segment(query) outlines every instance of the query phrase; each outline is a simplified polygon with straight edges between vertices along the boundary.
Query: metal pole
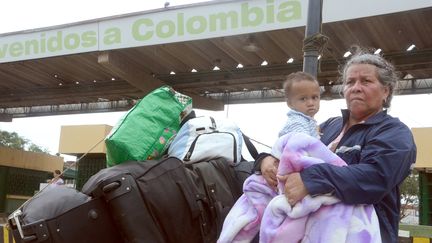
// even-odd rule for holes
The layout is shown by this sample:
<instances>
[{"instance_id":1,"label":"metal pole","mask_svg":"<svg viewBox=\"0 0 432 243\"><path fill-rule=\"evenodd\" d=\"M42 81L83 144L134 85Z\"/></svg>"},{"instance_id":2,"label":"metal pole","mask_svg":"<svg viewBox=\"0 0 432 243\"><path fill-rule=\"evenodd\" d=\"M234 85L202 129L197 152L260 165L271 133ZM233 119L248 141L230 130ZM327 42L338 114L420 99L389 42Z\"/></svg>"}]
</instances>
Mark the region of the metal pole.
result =
<instances>
[{"instance_id":1,"label":"metal pole","mask_svg":"<svg viewBox=\"0 0 432 243\"><path fill-rule=\"evenodd\" d=\"M315 35L320 33L321 29L322 17L322 0L309 0L308 9L307 23L305 31L305 40ZM318 62L319 48L317 47L315 48L311 45L306 46L304 42L303 51L304 49L303 67L303 71L308 73L316 77L318 73Z\"/></svg>"}]
</instances>

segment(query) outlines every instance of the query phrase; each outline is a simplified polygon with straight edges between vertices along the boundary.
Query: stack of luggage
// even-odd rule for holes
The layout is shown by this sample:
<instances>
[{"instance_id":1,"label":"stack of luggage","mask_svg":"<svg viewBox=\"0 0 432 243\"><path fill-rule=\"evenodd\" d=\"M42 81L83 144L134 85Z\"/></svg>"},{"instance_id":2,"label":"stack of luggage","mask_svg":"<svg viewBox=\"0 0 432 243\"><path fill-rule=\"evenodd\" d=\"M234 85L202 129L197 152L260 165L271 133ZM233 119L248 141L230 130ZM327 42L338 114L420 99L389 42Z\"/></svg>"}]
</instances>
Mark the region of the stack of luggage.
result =
<instances>
[{"instance_id":1,"label":"stack of luggage","mask_svg":"<svg viewBox=\"0 0 432 243\"><path fill-rule=\"evenodd\" d=\"M87 181L81 192L65 187L54 187L43 191L31 199L9 217L9 225L12 229L16 242L140 242L216 242L226 215L242 193L242 183L252 171L253 163L243 159L242 148L244 143L252 157L257 157L257 151L236 125L226 119L218 120L208 117L194 117L190 98L174 91L167 85L154 91L142 99L117 125L106 139L108 168L101 170ZM162 99L166 101L170 96L176 105L176 113L171 111L172 119L167 119L162 108L156 106L150 110L149 104L161 104L153 99ZM162 121L156 121L158 117L163 117Z\"/></svg>"}]
</instances>

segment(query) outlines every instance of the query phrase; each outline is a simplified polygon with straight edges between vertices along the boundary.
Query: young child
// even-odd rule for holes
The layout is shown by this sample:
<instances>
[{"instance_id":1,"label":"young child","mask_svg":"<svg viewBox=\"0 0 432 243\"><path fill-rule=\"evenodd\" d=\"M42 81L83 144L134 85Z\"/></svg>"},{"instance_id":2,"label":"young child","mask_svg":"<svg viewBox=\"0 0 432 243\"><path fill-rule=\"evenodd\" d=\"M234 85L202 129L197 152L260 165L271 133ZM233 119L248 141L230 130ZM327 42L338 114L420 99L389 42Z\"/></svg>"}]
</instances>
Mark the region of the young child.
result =
<instances>
[{"instance_id":1,"label":"young child","mask_svg":"<svg viewBox=\"0 0 432 243\"><path fill-rule=\"evenodd\" d=\"M305 133L313 137L319 138L319 132L317 123L314 119L314 115L318 112L320 99L320 90L318 81L310 74L303 72L296 72L288 75L283 84L283 87L287 104L290 110L287 114L288 118L286 123L280 131L278 135L280 137L290 132L300 132ZM265 166L260 168L262 161L258 159L254 169L260 169L262 175L270 186L276 187L277 183L276 174L279 162L278 155L274 154L271 156L260 158L273 161L265 164Z\"/></svg>"},{"instance_id":2,"label":"young child","mask_svg":"<svg viewBox=\"0 0 432 243\"><path fill-rule=\"evenodd\" d=\"M304 72L296 72L288 75L284 82L283 87L288 107L291 109L287 114L288 118L286 123L279 133L279 137L290 132L303 132L311 136L319 138L318 126L316 121L314 119L314 115L318 112L320 103L320 90L318 81L311 75Z\"/></svg>"}]
</instances>

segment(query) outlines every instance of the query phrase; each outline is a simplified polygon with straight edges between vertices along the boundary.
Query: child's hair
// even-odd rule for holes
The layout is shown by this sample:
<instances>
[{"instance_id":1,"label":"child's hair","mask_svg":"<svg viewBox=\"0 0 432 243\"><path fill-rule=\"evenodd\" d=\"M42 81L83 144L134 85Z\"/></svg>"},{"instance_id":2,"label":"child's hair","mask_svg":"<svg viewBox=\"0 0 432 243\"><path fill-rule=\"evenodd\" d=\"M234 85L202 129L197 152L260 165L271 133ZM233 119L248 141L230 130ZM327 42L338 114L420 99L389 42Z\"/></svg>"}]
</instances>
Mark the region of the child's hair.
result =
<instances>
[{"instance_id":1,"label":"child's hair","mask_svg":"<svg viewBox=\"0 0 432 243\"><path fill-rule=\"evenodd\" d=\"M287 76L283 84L284 93L286 98L287 98L293 83L296 82L302 81L304 80L318 83L318 81L311 75L307 73L300 71L296 72L295 72L288 75Z\"/></svg>"}]
</instances>

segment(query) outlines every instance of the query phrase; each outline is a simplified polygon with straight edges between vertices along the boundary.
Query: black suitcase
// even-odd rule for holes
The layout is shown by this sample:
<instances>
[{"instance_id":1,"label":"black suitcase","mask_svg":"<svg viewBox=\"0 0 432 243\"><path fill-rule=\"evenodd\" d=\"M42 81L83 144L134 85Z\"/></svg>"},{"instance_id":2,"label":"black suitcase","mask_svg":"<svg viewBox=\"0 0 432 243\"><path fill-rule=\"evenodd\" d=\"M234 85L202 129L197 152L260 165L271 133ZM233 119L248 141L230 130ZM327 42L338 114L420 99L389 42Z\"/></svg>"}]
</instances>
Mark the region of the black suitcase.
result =
<instances>
[{"instance_id":1,"label":"black suitcase","mask_svg":"<svg viewBox=\"0 0 432 243\"><path fill-rule=\"evenodd\" d=\"M186 164L177 158L172 157L159 160L135 161L126 162L100 171L89 179L81 191L94 198L104 198L119 230L125 239L129 242L166 242L173 243L186 242L190 243L215 242L220 232L225 217L242 192L242 184L246 176L250 174L251 162L243 162L238 168L234 168L226 161L222 159Z\"/></svg>"},{"instance_id":2,"label":"black suitcase","mask_svg":"<svg viewBox=\"0 0 432 243\"><path fill-rule=\"evenodd\" d=\"M119 230L127 242L176 243L198 243L207 242L206 237L208 230L206 211L203 206L204 196L196 192L182 161L175 158L168 158L160 160L136 161L123 163L100 171L91 177L83 187L82 191L89 196L96 198L104 198Z\"/></svg>"},{"instance_id":3,"label":"black suitcase","mask_svg":"<svg viewBox=\"0 0 432 243\"><path fill-rule=\"evenodd\" d=\"M48 188L29 201L21 208L9 216L8 223L12 230L15 242L20 243L34 243L38 242L49 243L93 243L97 242L112 243L124 242L115 227L112 219L108 212L105 202L100 198L91 199L85 195L73 189L67 188L63 186L53 188Z\"/></svg>"}]
</instances>

